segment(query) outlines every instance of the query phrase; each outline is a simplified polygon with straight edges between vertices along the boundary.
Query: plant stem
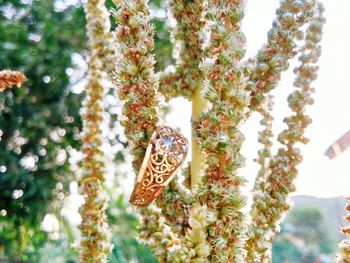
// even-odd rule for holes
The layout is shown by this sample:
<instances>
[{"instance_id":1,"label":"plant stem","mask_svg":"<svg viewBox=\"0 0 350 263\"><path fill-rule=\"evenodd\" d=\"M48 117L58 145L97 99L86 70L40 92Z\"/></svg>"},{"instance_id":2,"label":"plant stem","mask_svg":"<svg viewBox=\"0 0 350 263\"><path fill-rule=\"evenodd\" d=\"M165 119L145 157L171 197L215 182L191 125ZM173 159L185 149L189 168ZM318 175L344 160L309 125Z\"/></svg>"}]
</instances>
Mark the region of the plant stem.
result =
<instances>
[{"instance_id":1,"label":"plant stem","mask_svg":"<svg viewBox=\"0 0 350 263\"><path fill-rule=\"evenodd\" d=\"M192 149L191 172L191 190L198 182L200 177L200 173L202 169L202 167L204 163L204 159L199 146L194 125L192 125L192 136L191 140L192 144ZM192 123L196 122L200 117L200 115L206 107L206 103L203 99L201 93L202 81L199 81L199 83L197 87L194 91L192 97Z\"/></svg>"}]
</instances>

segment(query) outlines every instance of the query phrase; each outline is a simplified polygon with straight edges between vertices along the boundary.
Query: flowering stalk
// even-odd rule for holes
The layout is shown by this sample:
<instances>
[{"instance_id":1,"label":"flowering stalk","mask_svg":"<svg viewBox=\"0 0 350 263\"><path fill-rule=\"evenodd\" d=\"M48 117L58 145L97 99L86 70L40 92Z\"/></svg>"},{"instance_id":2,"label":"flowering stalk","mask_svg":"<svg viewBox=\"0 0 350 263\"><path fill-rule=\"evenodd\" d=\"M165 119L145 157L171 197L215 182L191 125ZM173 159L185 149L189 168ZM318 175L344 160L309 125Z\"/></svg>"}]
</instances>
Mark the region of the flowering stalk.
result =
<instances>
[{"instance_id":1,"label":"flowering stalk","mask_svg":"<svg viewBox=\"0 0 350 263\"><path fill-rule=\"evenodd\" d=\"M119 8L117 12L114 16L118 25L116 32L116 39L118 43L118 55L116 69L115 82L118 88L118 93L120 100L124 101L123 112L124 120L120 121L125 130L125 134L131 146L131 154L135 157L133 162L135 171L138 172L144 157L145 152L150 138L154 131L158 121L158 113L157 115L158 102L156 94L157 88L157 83L154 74L154 67L155 61L152 52L154 48L153 36L154 32L153 26L150 24L149 11L145 1L139 0L128 1L124 0L114 0L114 2Z\"/></svg>"},{"instance_id":2,"label":"flowering stalk","mask_svg":"<svg viewBox=\"0 0 350 263\"><path fill-rule=\"evenodd\" d=\"M204 29L206 25L205 12L207 0L170 0L169 6L177 23L172 36L175 40L175 48L179 48L180 50L174 70L170 70L173 66L168 67L165 71L159 74L159 90L167 100L179 96L184 96L192 101L192 121L197 122L206 105L201 96L201 92L204 78L199 66L204 57L203 47ZM191 178L191 186L197 185L204 160L197 141L196 132L192 132L192 155Z\"/></svg>"},{"instance_id":3,"label":"flowering stalk","mask_svg":"<svg viewBox=\"0 0 350 263\"><path fill-rule=\"evenodd\" d=\"M86 12L88 23L88 35L95 35L94 40L90 42L90 48L96 52L96 56L98 57L101 64L103 64L99 66L106 72L108 77L112 80L113 72L115 68L115 47L112 35L110 31L111 27L109 17L109 13L105 5L105 1L97 0L93 0L88 3L86 10Z\"/></svg>"},{"instance_id":4,"label":"flowering stalk","mask_svg":"<svg viewBox=\"0 0 350 263\"><path fill-rule=\"evenodd\" d=\"M263 190L263 186L266 180L268 173L269 169L269 164L271 157L271 148L273 144L272 139L273 135L272 130L272 126L273 118L271 114L272 109L273 105L273 96L269 95L267 98L266 105L261 105L257 111L262 115L263 119L259 122L265 128L259 132L258 141L263 145L262 149L258 151L258 157L256 161L260 166L260 169L256 178L254 187L253 191L255 192Z\"/></svg>"},{"instance_id":5,"label":"flowering stalk","mask_svg":"<svg viewBox=\"0 0 350 263\"><path fill-rule=\"evenodd\" d=\"M295 114L284 119L288 127L279 135L278 140L284 147L280 148L277 153L270 162L269 173L263 186L262 192L255 193L254 197L254 201L251 212L252 221L249 227L249 238L246 245L247 254L246 262L267 262L271 261L265 257L270 245L271 240L278 226L278 222L285 212L289 210L290 206L287 199L288 195L295 190L293 182L298 173L296 166L301 162L302 158L299 149L294 146L300 142L305 144L309 141L304 137L304 132L307 126L311 123L311 119L304 114L306 106L313 103L311 96L314 90L310 85L312 81L316 79L317 66L315 66L320 55L320 47L319 43L321 39L322 29L324 23L323 12L323 7L319 4L315 13L315 18L311 21L306 33L305 44L301 49L302 53L299 58L301 65L295 69L297 77L293 85L299 89L295 91L288 97L289 106Z\"/></svg>"},{"instance_id":6,"label":"flowering stalk","mask_svg":"<svg viewBox=\"0 0 350 263\"><path fill-rule=\"evenodd\" d=\"M348 238L343 240L339 245L340 251L338 255L337 254L336 262L339 263L350 263L350 223L349 225L342 228L342 233L348 237ZM345 218L348 222L349 224L350 222L350 215L349 213ZM350 213L350 204L347 204L346 208L345 209ZM350 203L350 197L349 197L347 199Z\"/></svg>"},{"instance_id":7,"label":"flowering stalk","mask_svg":"<svg viewBox=\"0 0 350 263\"><path fill-rule=\"evenodd\" d=\"M209 245L206 240L207 239L207 235L203 228L205 229L208 223L208 213L207 208L204 204L203 206L196 203L192 207L190 211L189 228L184 236L180 240L180 245L174 246L170 249L168 255L167 262L182 263L187 262L207 262L210 255L211 250Z\"/></svg>"},{"instance_id":8,"label":"flowering stalk","mask_svg":"<svg viewBox=\"0 0 350 263\"><path fill-rule=\"evenodd\" d=\"M190 227L189 222L189 218L190 208L193 203L193 197L190 191L190 163L186 168L182 169L182 174L185 178L182 184L180 184L176 176L170 183L168 187L164 189L162 193L156 201L157 206L162 209L162 215L166 218L165 224L171 227L172 230L179 238L183 236Z\"/></svg>"},{"instance_id":9,"label":"flowering stalk","mask_svg":"<svg viewBox=\"0 0 350 263\"><path fill-rule=\"evenodd\" d=\"M110 241L111 236L108 229L107 217L105 211L107 206L108 198L107 194L103 191L104 173L104 169L103 154L100 148L102 141L101 127L103 111L103 101L104 91L103 82L106 78L108 74L105 74L107 58L110 58L111 53L107 47L111 40L109 33L108 14L104 4L104 0L89 0L85 8L89 41L89 45L91 54L89 58L88 81L86 88L86 97L84 102L83 125L83 137L82 135L83 147L82 151L84 155L83 164L84 174L80 180L81 190L85 198L85 202L80 211L82 217L82 221L80 227L82 238L80 252L80 262L107 262L107 256L112 248Z\"/></svg>"},{"instance_id":10,"label":"flowering stalk","mask_svg":"<svg viewBox=\"0 0 350 263\"><path fill-rule=\"evenodd\" d=\"M192 147L192 157L190 169L190 189L194 189L198 183L202 172L204 163L205 163L204 156L200 147L198 135L196 131L197 127L197 123L200 119L202 113L206 107L206 101L202 97L202 87L200 84L194 91L192 97L192 114L191 118L192 126L192 141L191 139Z\"/></svg>"},{"instance_id":11,"label":"flowering stalk","mask_svg":"<svg viewBox=\"0 0 350 263\"><path fill-rule=\"evenodd\" d=\"M264 189L265 184L270 171L269 167L271 159L271 149L273 144L272 137L273 137L272 128L273 118L271 114L273 103L273 99L272 95L268 95L264 105L260 105L257 110L262 116L260 123L264 128L263 130L259 132L258 141L263 145L262 149L258 151L258 157L255 161L260 165L260 169L255 180L253 191L253 202L259 202L259 195ZM260 254L261 258L260 257L261 262L271 262L271 251L272 245L270 241L265 244L265 252Z\"/></svg>"},{"instance_id":12,"label":"flowering stalk","mask_svg":"<svg viewBox=\"0 0 350 263\"><path fill-rule=\"evenodd\" d=\"M182 174L184 178L184 179L182 183L183 185L186 189L190 189L191 187L191 162L188 162L184 168L183 167L181 175Z\"/></svg>"},{"instance_id":13,"label":"flowering stalk","mask_svg":"<svg viewBox=\"0 0 350 263\"><path fill-rule=\"evenodd\" d=\"M263 145L262 149L258 151L258 158L256 161L260 166L255 182L253 190L253 201L258 202L259 195L264 191L264 187L270 170L269 167L271 159L271 150L273 143L272 139L273 135L272 130L272 126L273 118L271 114L273 103L273 95L268 95L265 105L261 105L257 110L263 117L260 123L265 128L259 132L258 141ZM264 253L261 253L261 262L270 262L271 256L270 252L272 247L271 241L270 243L266 243L266 249Z\"/></svg>"},{"instance_id":14,"label":"flowering stalk","mask_svg":"<svg viewBox=\"0 0 350 263\"><path fill-rule=\"evenodd\" d=\"M149 11L146 0L114 0L114 2L119 8L114 15L116 21L118 25L116 29L116 39L118 43L115 82L118 88L118 93L120 100L124 101L122 112L124 117L120 124L125 128L125 133L131 148L131 153L134 157L133 166L136 173L139 171L151 136L155 129L159 118L157 111L158 107L157 92L157 83L154 73L154 67L155 61L152 52L154 48L154 40L153 42L154 29L150 22ZM159 209L149 208L145 208L140 210L143 220L143 227L141 235L142 239L147 242L159 258L160 262L165 262L167 255L167 248L173 244L173 235L166 230L161 218Z\"/></svg>"},{"instance_id":15,"label":"flowering stalk","mask_svg":"<svg viewBox=\"0 0 350 263\"><path fill-rule=\"evenodd\" d=\"M164 72L160 73L159 87L159 91L164 95L167 100L179 96L184 96L188 98L191 98L193 92L196 88L201 86L203 81L203 77L201 72L198 67L204 56L202 48L203 36L202 36L206 21L204 17L205 7L206 0L169 0L169 6L172 13L177 22L177 25L173 33L173 37L176 41L174 47L180 49L179 55L175 66L175 70L171 70L171 67L167 68Z\"/></svg>"},{"instance_id":16,"label":"flowering stalk","mask_svg":"<svg viewBox=\"0 0 350 263\"><path fill-rule=\"evenodd\" d=\"M181 49L174 73L167 70L160 74L160 92L168 99L177 96L184 96L192 100L193 144L191 166L186 171L185 188L175 181L161 194L156 202L162 210L161 215L158 209L142 210L145 230L142 234L162 262L243 262L258 258L266 260L267 236L274 233L276 221L286 209L285 200L293 182L284 177L294 176L300 158L293 144L304 140L302 133L309 121L303 114L304 106L312 101L308 98L312 90L306 80L313 79L315 74L313 66L319 55L318 39L322 22L321 18L310 25L306 39L307 44L301 57L302 65L297 69L299 77L295 83L301 91L293 93L289 99L290 106L296 115L286 119L289 128L278 137L284 146L273 159L270 154L272 117L264 107L266 94L275 87L282 71L287 69L289 59L296 55L295 42L303 36L300 27L311 20L316 0L284 0L278 12L278 17L269 35L268 43L259 53L255 61L249 60L257 67L253 69L241 63L244 53L245 38L240 29L244 6L244 0L221 1L217 0L201 0L181 1L170 0L171 9L178 23L174 36ZM125 101L123 112L126 119L122 122L134 156L134 170L138 171L143 160L146 147L158 121L157 108L157 83L153 75L154 62L152 54L153 46L153 30L149 23L149 15L145 0L113 0L120 7L116 14L117 24L116 36L119 43L116 76L120 100ZM252 110L259 110L264 116L262 123L267 128L260 133L260 140L265 146L259 154L259 162L262 166L255 188L256 202L253 207L253 225L258 227L251 229L247 247L245 243L247 238L244 215L241 210L247 203L240 190L246 181L236 173L245 161L239 152L245 136L238 129ZM211 28L210 42L205 52L209 58L204 59L202 35L207 24ZM259 220L271 221L273 226L261 224ZM283 165L283 180L278 176ZM282 195L278 193L276 185L282 189ZM259 256L248 249L257 249ZM278 216L270 218L275 211ZM165 223L172 229L170 233Z\"/></svg>"},{"instance_id":17,"label":"flowering stalk","mask_svg":"<svg viewBox=\"0 0 350 263\"><path fill-rule=\"evenodd\" d=\"M169 252L174 245L178 245L179 241L177 237L172 233L166 225L162 216L161 218L161 211L157 208L152 205L146 209L141 209L142 219L142 226L140 238L141 242L146 244L150 247L154 254L158 259L160 263L168 262L167 260Z\"/></svg>"},{"instance_id":18,"label":"flowering stalk","mask_svg":"<svg viewBox=\"0 0 350 263\"><path fill-rule=\"evenodd\" d=\"M208 260L214 262L243 262L244 256L244 215L241 209L246 203L246 199L239 190L246 180L237 175L237 169L242 167L244 160L240 153L240 149L244 138L243 134L238 130L244 115L244 110L249 104L249 95L245 90L245 80L240 61L244 55L244 36L240 30L240 24L243 17L244 1L233 0L225 2L214 0L208 2L208 11L207 15L211 28L211 41L207 51L209 58L203 63L202 68L207 80L205 83L204 96L211 104L209 110L203 113L196 125L200 145L205 154L205 168L202 180L199 184L196 193L196 199L202 205L206 205L210 219L203 228L207 230L208 236L207 240L212 250Z\"/></svg>"},{"instance_id":19,"label":"flowering stalk","mask_svg":"<svg viewBox=\"0 0 350 263\"><path fill-rule=\"evenodd\" d=\"M0 92L1 92L7 88L12 88L12 86L22 87L20 86L27 80L23 73L17 71L3 70L4 71L0 71Z\"/></svg>"},{"instance_id":20,"label":"flowering stalk","mask_svg":"<svg viewBox=\"0 0 350 263\"><path fill-rule=\"evenodd\" d=\"M287 70L289 66L289 60L293 58L297 53L295 49L296 47L296 40L301 39L302 35L301 27L308 22L309 22L312 17L312 8L315 6L316 0L282 0L279 9L276 11L277 17L273 24L272 28L268 34L268 41L257 54L257 57L248 61L253 64L249 76L249 80L246 89L251 92L251 101L249 106L252 111L257 110L262 103L263 105L265 98L265 93L267 93L276 87L283 71Z\"/></svg>"},{"instance_id":21,"label":"flowering stalk","mask_svg":"<svg viewBox=\"0 0 350 263\"><path fill-rule=\"evenodd\" d=\"M182 185L178 181L176 176L165 190L161 194L156 201L158 207L162 208L162 214L166 220L166 224L170 226L175 234L182 235L186 232L185 231L189 226L189 210L191 205L193 201L193 198L189 191Z\"/></svg>"}]
</instances>

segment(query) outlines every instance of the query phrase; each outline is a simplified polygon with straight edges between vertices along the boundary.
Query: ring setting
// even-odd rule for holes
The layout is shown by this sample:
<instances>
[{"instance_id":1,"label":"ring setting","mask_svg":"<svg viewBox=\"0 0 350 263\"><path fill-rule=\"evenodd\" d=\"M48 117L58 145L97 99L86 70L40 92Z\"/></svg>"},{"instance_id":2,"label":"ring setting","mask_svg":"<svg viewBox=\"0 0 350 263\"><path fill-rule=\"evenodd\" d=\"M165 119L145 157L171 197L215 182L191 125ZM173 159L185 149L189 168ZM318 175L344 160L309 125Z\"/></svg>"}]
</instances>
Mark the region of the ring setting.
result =
<instances>
[{"instance_id":1,"label":"ring setting","mask_svg":"<svg viewBox=\"0 0 350 263\"><path fill-rule=\"evenodd\" d=\"M186 157L188 149L188 141L183 135L174 129L168 126L158 126L152 135L140 170L138 176L137 181L130 198L130 203L140 207L146 206L159 196L164 189L176 175L176 173L183 163Z\"/></svg>"}]
</instances>

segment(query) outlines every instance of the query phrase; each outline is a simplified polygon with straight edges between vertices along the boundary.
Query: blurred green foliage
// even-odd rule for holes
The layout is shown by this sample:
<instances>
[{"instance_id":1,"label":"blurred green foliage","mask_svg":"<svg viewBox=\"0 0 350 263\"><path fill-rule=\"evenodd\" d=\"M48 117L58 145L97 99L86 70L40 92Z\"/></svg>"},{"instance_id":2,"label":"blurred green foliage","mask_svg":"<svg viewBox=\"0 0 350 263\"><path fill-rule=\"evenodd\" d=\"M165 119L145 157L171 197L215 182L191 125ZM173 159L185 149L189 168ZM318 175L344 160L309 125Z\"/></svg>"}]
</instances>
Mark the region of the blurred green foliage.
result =
<instances>
[{"instance_id":1,"label":"blurred green foliage","mask_svg":"<svg viewBox=\"0 0 350 263\"><path fill-rule=\"evenodd\" d=\"M273 262L281 262L279 263L285 262L287 259L291 262L300 262L298 261L302 256L302 254L299 248L288 239L284 237L280 237L282 238L277 238L273 246Z\"/></svg>"},{"instance_id":2,"label":"blurred green foliage","mask_svg":"<svg viewBox=\"0 0 350 263\"><path fill-rule=\"evenodd\" d=\"M316 208L311 207L309 208L294 208L290 213L282 224L280 233L278 233L274 242L272 251L274 263L281 263L287 260L291 263L313 263L322 255L327 256L327 255L332 257L336 250L337 241L330 238L329 230L322 214L321 211Z\"/></svg>"},{"instance_id":3,"label":"blurred green foliage","mask_svg":"<svg viewBox=\"0 0 350 263\"><path fill-rule=\"evenodd\" d=\"M62 195L62 187L56 187L58 182L63 182L68 179L70 173L68 160L57 161L59 150L62 157L69 147L77 148L81 145L77 137L81 126L79 114L81 95L73 94L69 89L69 77L66 73L66 69L72 67L72 54L83 50L86 42L84 13L82 8L71 7L61 10L55 9L53 0L43 1L19 1L15 0L7 1L1 0L0 5L0 69L10 69L24 72L28 80L22 88L6 91L0 94L0 163L1 169L0 178L0 255L5 254L7 258L16 258L27 259L38 244L40 237L44 234L40 230L40 223L52 202L58 196Z\"/></svg>"},{"instance_id":4,"label":"blurred green foliage","mask_svg":"<svg viewBox=\"0 0 350 263\"><path fill-rule=\"evenodd\" d=\"M115 263L126 263L130 262L151 263L156 263L158 262L148 247L139 244L135 238L137 234L139 226L139 222L135 214L130 208L130 206L123 195L119 195L118 197L110 201L108 210L107 212L111 231L113 235L112 240L114 247L111 254L109 255L108 262ZM58 240L50 240L39 246L37 252L31 259L35 262L45 263L49 262L60 263L71 263L78 262L78 253L71 246L70 242L64 232ZM66 229L66 230L74 232L73 229ZM67 227L71 227L68 224Z\"/></svg>"},{"instance_id":5,"label":"blurred green foliage","mask_svg":"<svg viewBox=\"0 0 350 263\"><path fill-rule=\"evenodd\" d=\"M149 248L138 243L135 238L137 234L139 226L139 221L138 219L130 208L130 206L125 199L124 195L120 195L119 197L114 200L110 201L108 212L108 217L111 230L113 234L113 240L114 248L112 252L109 257L109 262L114 263L126 263L131 262L150 263L154 263L158 262L151 252Z\"/></svg>"}]
</instances>

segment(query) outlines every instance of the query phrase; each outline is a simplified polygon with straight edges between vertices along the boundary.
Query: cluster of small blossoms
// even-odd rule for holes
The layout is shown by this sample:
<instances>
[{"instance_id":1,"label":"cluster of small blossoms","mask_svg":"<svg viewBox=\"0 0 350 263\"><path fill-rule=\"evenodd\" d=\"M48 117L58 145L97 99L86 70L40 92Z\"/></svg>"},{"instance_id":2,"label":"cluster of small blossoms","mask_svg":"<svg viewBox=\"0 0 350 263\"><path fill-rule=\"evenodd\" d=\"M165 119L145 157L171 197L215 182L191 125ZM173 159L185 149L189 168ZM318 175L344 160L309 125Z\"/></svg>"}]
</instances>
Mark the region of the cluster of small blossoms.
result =
<instances>
[{"instance_id":1,"label":"cluster of small blossoms","mask_svg":"<svg viewBox=\"0 0 350 263\"><path fill-rule=\"evenodd\" d=\"M23 73L17 71L3 70L4 71L0 71L0 92L1 92L7 88L11 88L14 86L21 87L22 83L26 81L27 80Z\"/></svg>"},{"instance_id":2,"label":"cluster of small blossoms","mask_svg":"<svg viewBox=\"0 0 350 263\"><path fill-rule=\"evenodd\" d=\"M206 205L200 205L197 203L191 207L189 221L189 228L185 235L180 239L180 246L173 246L169 251L168 255L167 262L181 263L198 262L208 262L208 258L210 255L211 249L209 245L206 241L207 235L203 228L205 229L208 223L209 216Z\"/></svg>"},{"instance_id":3,"label":"cluster of small blossoms","mask_svg":"<svg viewBox=\"0 0 350 263\"><path fill-rule=\"evenodd\" d=\"M178 245L179 241L178 239L164 222L164 219L161 215L160 209L152 205L149 207L140 209L140 213L142 217L141 221L142 225L141 233L139 237L141 242L148 245L151 249L153 253L158 259L159 262L162 263L168 262L167 259L170 251L172 247Z\"/></svg>"},{"instance_id":4,"label":"cluster of small blossoms","mask_svg":"<svg viewBox=\"0 0 350 263\"><path fill-rule=\"evenodd\" d=\"M111 27L109 17L109 13L105 5L105 1L97 0L92 0L88 2L86 9L87 10L86 15L88 23L87 32L88 36L93 36L94 40L93 42L90 42L90 49L95 51L101 65L99 67L103 68L104 72L108 73L108 77L113 81L112 74L115 68L115 46L112 35L110 31Z\"/></svg>"},{"instance_id":5,"label":"cluster of small blossoms","mask_svg":"<svg viewBox=\"0 0 350 263\"><path fill-rule=\"evenodd\" d=\"M156 202L157 206L162 209L162 214L166 220L166 224L170 226L175 234L182 235L186 232L185 231L189 226L189 209L192 203L193 198L189 191L182 185L178 182L178 178L176 176L171 182L167 188L163 190L162 194L157 198Z\"/></svg>"},{"instance_id":6,"label":"cluster of small blossoms","mask_svg":"<svg viewBox=\"0 0 350 263\"><path fill-rule=\"evenodd\" d=\"M350 214L348 214L345 218L348 221L349 225L343 228L342 227L342 232L345 236L346 234L348 238L343 240L342 241L339 246L340 250L339 254L337 255L336 262L339 263L350 263L350 219ZM350 204L347 204L346 209L348 213L350 213L350 208ZM349 197L346 199L350 202L350 197Z\"/></svg>"},{"instance_id":7,"label":"cluster of small blossoms","mask_svg":"<svg viewBox=\"0 0 350 263\"><path fill-rule=\"evenodd\" d=\"M301 39L303 35L301 29L303 25L310 21L312 17L312 8L315 6L316 0L282 0L279 9L276 11L277 17L273 24L272 28L268 34L268 41L259 52L256 58L252 61L253 69L250 70L249 78L246 89L251 91L251 101L249 106L252 111L257 110L262 103L264 102L266 94L277 86L282 72L288 69L289 65L288 61L296 55L296 40Z\"/></svg>"},{"instance_id":8,"label":"cluster of small blossoms","mask_svg":"<svg viewBox=\"0 0 350 263\"><path fill-rule=\"evenodd\" d=\"M125 119L121 121L121 125L125 128L125 134L131 148L131 153L134 157L133 166L137 174L141 165L150 139L156 127L159 117L158 118L157 82L154 73L154 66L155 62L153 53L154 45L154 29L150 22L149 11L146 0L113 0L118 8L114 15L117 25L115 36L118 44L117 51L117 60L115 74L115 80L118 90L119 99L124 102L122 112ZM143 229L141 235L142 239L147 241L155 253L161 260L166 258L166 249L164 249L164 243L168 248L173 242L171 237L164 227L164 225L161 221L160 211L156 209L149 209L145 208L140 210L143 220Z\"/></svg>"},{"instance_id":9,"label":"cluster of small blossoms","mask_svg":"<svg viewBox=\"0 0 350 263\"><path fill-rule=\"evenodd\" d=\"M263 130L259 132L258 141L263 145L262 149L258 151L258 157L255 161L259 164L260 168L257 175L255 182L254 188L253 190L254 192L262 190L262 186L266 179L268 172L269 162L271 158L271 150L273 143L272 139L273 135L272 129L273 117L271 113L273 105L273 96L269 95L265 103L267 105L261 105L257 110L262 116L260 123L264 128Z\"/></svg>"},{"instance_id":10,"label":"cluster of small blossoms","mask_svg":"<svg viewBox=\"0 0 350 263\"><path fill-rule=\"evenodd\" d=\"M181 174L183 175L184 179L182 183L185 188L190 189L191 187L191 162L188 162L187 164L182 170Z\"/></svg>"},{"instance_id":11,"label":"cluster of small blossoms","mask_svg":"<svg viewBox=\"0 0 350 263\"><path fill-rule=\"evenodd\" d=\"M107 216L105 212L108 201L108 196L104 191L102 185L104 181L104 169L103 154L100 148L102 141L101 125L103 117L103 101L104 91L103 82L107 78L106 69L104 64L111 53L104 49L104 43L110 43L111 39L107 33L109 29L105 23L108 18L108 14L104 4L104 0L89 0L85 8L89 41L90 52L91 52L88 63L89 67L88 72L88 82L86 86L86 97L84 102L83 123L83 133L82 137L83 145L82 150L84 157L82 165L84 170L83 176L80 180L81 187L81 191L85 198L85 202L80 211L82 218L82 222L80 228L82 237L80 251L80 262L107 262L107 256L110 252L112 248L110 241L111 236L108 230Z\"/></svg>"},{"instance_id":12,"label":"cluster of small blossoms","mask_svg":"<svg viewBox=\"0 0 350 263\"><path fill-rule=\"evenodd\" d=\"M181 185L178 181L178 177L175 177L171 182L168 187L164 189L161 195L157 198L156 203L159 208L161 208L161 214L166 218L166 223L179 238L184 235L186 231L189 227L189 211L191 206L193 202L193 197L190 191L190 163L188 166L182 170L182 174L185 178Z\"/></svg>"},{"instance_id":13,"label":"cluster of small blossoms","mask_svg":"<svg viewBox=\"0 0 350 263\"><path fill-rule=\"evenodd\" d=\"M285 120L289 128L279 136L280 142L285 145L274 158L270 156L272 116L263 106L267 93L276 86L282 72L288 68L288 60L296 55L296 41L303 38L301 27L312 19L316 0L283 0L277 14L278 16L268 37L268 43L259 53L255 61L248 61L256 67L252 69L240 64L244 54L245 39L239 28L244 14L244 0L175 1L171 0L170 5L177 22L174 37L181 51L174 72L167 70L160 74L160 90L167 99L177 96L191 97L195 110L192 114L194 132L193 141L197 136L201 152L193 151L199 155L205 154L205 163L201 182L196 186L197 171L186 178L184 187L173 181L157 200L157 205L162 208L162 217L157 209L142 209L145 231L141 234L162 262L245 262L253 262L258 258L268 261L266 250L270 247L268 235L273 236L276 222L287 208L286 197L293 187L291 179L296 175L296 166L302 158L294 147L295 142L305 142L302 134L309 121L303 114L305 104L311 103L309 81L315 77L315 69L311 63L316 63L319 53L318 40L322 18L311 23L305 39L306 46L300 59L302 64L297 70L299 76L295 83L301 89L289 96L289 105L296 115ZM134 169L138 171L151 135L158 120L156 83L153 73L154 60L151 52L153 48L153 30L150 24L145 0L113 0L120 7L116 14L117 24L116 37L119 43L116 76L120 99L126 102L122 111L126 119L122 122L134 156ZM236 174L245 161L239 152L245 136L239 132L240 125L253 110L259 110L263 116L262 124L267 128L259 134L259 139L265 148L259 152L259 162L262 166L256 186L254 207L252 212L254 231L250 231L248 243L245 248L246 234L244 215L241 210L247 203L240 190L246 180ZM203 34L206 25L210 26L211 33L208 47L204 52L209 56L200 64L204 57L203 46ZM205 104L199 92L203 88L203 96L210 104L208 110L203 111ZM195 158L191 161L193 167L202 166ZM188 192L191 178L192 196ZM257 249L257 255L251 253L250 249ZM164 223L171 227L172 233L168 231ZM270 219L273 225L265 226ZM248 249L248 258L244 253ZM259 218L256 223L255 214Z\"/></svg>"},{"instance_id":14,"label":"cluster of small blossoms","mask_svg":"<svg viewBox=\"0 0 350 263\"><path fill-rule=\"evenodd\" d=\"M279 221L285 212L289 210L290 206L287 199L288 195L296 189L293 182L298 173L296 166L301 162L302 157L299 149L294 146L298 143L307 143L308 140L304 137L304 132L307 126L311 123L311 119L304 114L306 106L313 103L311 96L314 90L310 85L316 78L316 74L318 67L315 65L320 55L320 43L324 19L322 15L323 9L322 5L317 5L314 9L314 17L310 22L306 32L305 43L301 50L301 54L299 58L301 65L294 70L297 75L294 86L299 88L288 97L289 108L295 113L293 115L284 119L288 127L279 135L278 140L284 147L280 148L275 156L270 160L269 173L265 181L262 186L262 191L255 193L253 206L251 212L252 222L249 228L249 238L246 245L248 253L246 260L248 262L263 262L262 257L264 258L270 246L271 239L277 229Z\"/></svg>"},{"instance_id":15,"label":"cluster of small blossoms","mask_svg":"<svg viewBox=\"0 0 350 263\"><path fill-rule=\"evenodd\" d=\"M205 155L205 166L202 179L195 192L197 201L202 205L206 205L210 219L203 228L208 234L207 241L212 249L208 261L215 262L244 262L244 215L241 210L246 204L246 199L240 191L246 180L237 175L237 169L243 166L244 160L240 153L241 146L244 139L243 134L238 130L249 103L249 95L245 90L245 80L240 61L244 55L245 38L239 27L244 14L244 1L234 0L228 1L210 0L208 4L207 18L211 28L211 37L207 51L209 58L205 60L201 67L206 78L203 92L205 97L210 103L209 109L203 113L200 119L195 126L201 148Z\"/></svg>"},{"instance_id":16,"label":"cluster of small blossoms","mask_svg":"<svg viewBox=\"0 0 350 263\"><path fill-rule=\"evenodd\" d=\"M201 72L198 67L203 58L203 52L202 48L203 38L203 28L205 27L206 21L204 16L206 5L206 0L171 0L169 4L172 14L177 21L177 25L173 33L173 37L176 42L174 46L179 48L180 51L174 71L170 67L160 74L159 79L159 91L164 95L166 99L170 99L179 96L191 97L193 90L203 83L203 77Z\"/></svg>"},{"instance_id":17,"label":"cluster of small blossoms","mask_svg":"<svg viewBox=\"0 0 350 263\"><path fill-rule=\"evenodd\" d=\"M115 4L119 7L114 16L118 25L115 36L118 44L117 51L117 63L116 67L115 80L118 90L119 99L124 102L122 112L125 119L120 122L125 129L125 134L131 147L131 153L134 157L134 168L137 173L144 158L145 151L148 145L150 138L154 131L158 121L158 116L157 111L158 107L157 92L157 82L154 75L154 68L155 62L153 53L154 45L154 39L153 41L154 29L150 22L149 11L145 0L134 0L130 1L124 0L114 0Z\"/></svg>"}]
</instances>

